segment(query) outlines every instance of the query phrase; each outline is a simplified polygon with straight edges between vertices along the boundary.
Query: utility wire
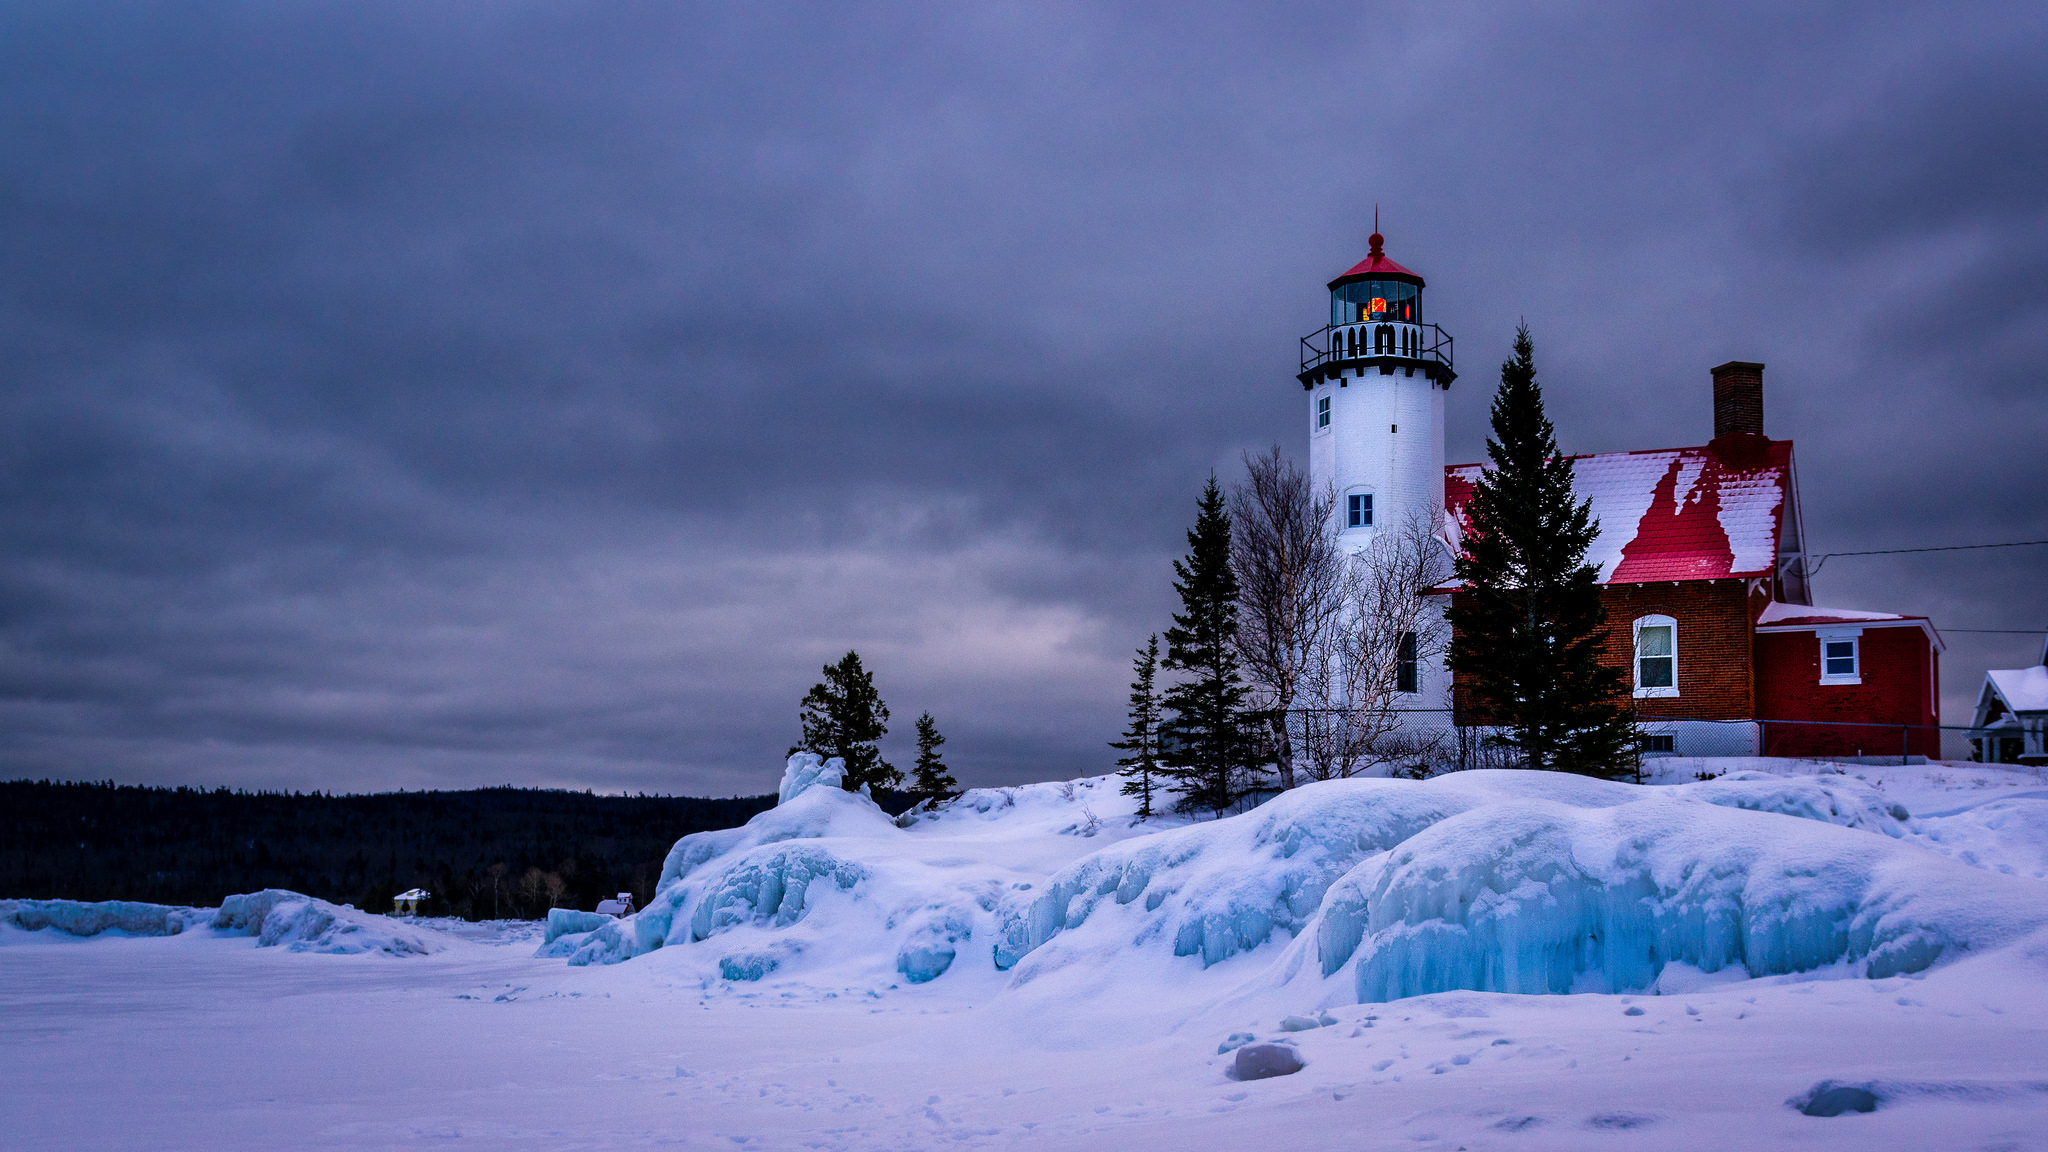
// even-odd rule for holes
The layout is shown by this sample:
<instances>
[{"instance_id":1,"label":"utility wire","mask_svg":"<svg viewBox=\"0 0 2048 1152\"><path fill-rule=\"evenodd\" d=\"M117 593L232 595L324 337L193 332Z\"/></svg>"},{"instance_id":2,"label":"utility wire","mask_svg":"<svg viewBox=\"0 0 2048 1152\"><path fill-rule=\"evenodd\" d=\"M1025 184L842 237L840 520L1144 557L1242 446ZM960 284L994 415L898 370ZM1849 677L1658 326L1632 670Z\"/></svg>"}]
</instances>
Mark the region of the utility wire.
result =
<instances>
[{"instance_id":1,"label":"utility wire","mask_svg":"<svg viewBox=\"0 0 2048 1152\"><path fill-rule=\"evenodd\" d=\"M1861 556L1917 553L1958 550L1972 550L2035 545L2048 545L2048 540L2037 540L1988 544L1953 546L1943 546L1821 554L1807 571L1808 576L1815 575L1828 559L1840 556Z\"/></svg>"}]
</instances>

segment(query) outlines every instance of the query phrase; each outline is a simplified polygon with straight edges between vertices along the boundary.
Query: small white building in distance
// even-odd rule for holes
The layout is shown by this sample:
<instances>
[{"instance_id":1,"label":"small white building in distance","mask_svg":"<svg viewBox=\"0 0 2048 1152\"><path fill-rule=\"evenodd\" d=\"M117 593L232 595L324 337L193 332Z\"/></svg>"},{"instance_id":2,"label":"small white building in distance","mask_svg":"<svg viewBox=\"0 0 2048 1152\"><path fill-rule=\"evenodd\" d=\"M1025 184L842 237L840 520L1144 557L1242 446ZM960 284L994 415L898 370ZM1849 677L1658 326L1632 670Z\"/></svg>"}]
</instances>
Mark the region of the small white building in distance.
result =
<instances>
[{"instance_id":1,"label":"small white building in distance","mask_svg":"<svg viewBox=\"0 0 2048 1152\"><path fill-rule=\"evenodd\" d=\"M1987 671L1975 710L1969 735L1974 760L1990 763L2048 764L2048 637L2044 637L2041 653L2033 667Z\"/></svg>"},{"instance_id":2,"label":"small white building in distance","mask_svg":"<svg viewBox=\"0 0 2048 1152\"><path fill-rule=\"evenodd\" d=\"M394 914L407 917L419 915L420 905L431 897L431 893L423 889L415 888L394 897Z\"/></svg>"},{"instance_id":3,"label":"small white building in distance","mask_svg":"<svg viewBox=\"0 0 2048 1152\"><path fill-rule=\"evenodd\" d=\"M631 892L622 892L617 894L616 898L603 900L599 902L595 910L597 914L619 917L630 915L633 911L633 900Z\"/></svg>"}]
</instances>

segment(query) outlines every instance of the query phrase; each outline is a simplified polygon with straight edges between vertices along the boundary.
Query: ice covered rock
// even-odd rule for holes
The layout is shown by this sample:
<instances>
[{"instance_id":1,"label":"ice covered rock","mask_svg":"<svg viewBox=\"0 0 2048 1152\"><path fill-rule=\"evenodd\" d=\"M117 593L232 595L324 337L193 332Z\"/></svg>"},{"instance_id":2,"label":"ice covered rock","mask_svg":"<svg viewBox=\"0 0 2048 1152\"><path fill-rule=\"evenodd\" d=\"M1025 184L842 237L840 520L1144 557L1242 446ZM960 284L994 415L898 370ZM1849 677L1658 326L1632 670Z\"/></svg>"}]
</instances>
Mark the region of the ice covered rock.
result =
<instances>
[{"instance_id":1,"label":"ice covered rock","mask_svg":"<svg viewBox=\"0 0 2048 1152\"><path fill-rule=\"evenodd\" d=\"M814 753L795 753L788 759L778 792L778 804L786 804L808 789L815 787L829 787L844 790L844 761L839 758L824 759Z\"/></svg>"},{"instance_id":2,"label":"ice covered rock","mask_svg":"<svg viewBox=\"0 0 2048 1152\"><path fill-rule=\"evenodd\" d=\"M1286 1032L1297 1032L1315 1029L1323 1026L1322 1021L1316 1018L1297 1015L1290 1015L1282 1019L1279 1023L1280 1030Z\"/></svg>"},{"instance_id":3,"label":"ice covered rock","mask_svg":"<svg viewBox=\"0 0 2048 1152\"><path fill-rule=\"evenodd\" d=\"M1247 1081L1294 1074L1305 1066L1298 1052L1288 1044L1258 1043L1245 1045L1236 1049L1233 1069L1238 1080Z\"/></svg>"},{"instance_id":4,"label":"ice covered rock","mask_svg":"<svg viewBox=\"0 0 2048 1152\"><path fill-rule=\"evenodd\" d=\"M72 936L89 937L112 931L138 936L172 936L212 919L212 910L128 901L85 902L66 900L9 900L0 900L0 922L32 932L52 928Z\"/></svg>"},{"instance_id":5,"label":"ice covered rock","mask_svg":"<svg viewBox=\"0 0 2048 1152\"><path fill-rule=\"evenodd\" d=\"M588 933L611 923L615 918L609 915L595 912L562 908L551 908L547 915L544 943L551 943L564 935Z\"/></svg>"},{"instance_id":6,"label":"ice covered rock","mask_svg":"<svg viewBox=\"0 0 2048 1152\"><path fill-rule=\"evenodd\" d=\"M1591 805L1620 803L1641 791L1630 786L1553 773L1470 772L1422 783L1387 779L1350 779L1312 783L1285 793L1250 812L1117 844L1080 860L1055 875L1029 904L1007 908L994 948L997 967L1008 969L1059 933L1078 928L1104 908L1116 912L1119 928L1132 940L1170 938L1175 956L1199 955L1205 967L1261 946L1278 932L1292 938L1316 911L1328 886L1367 856L1395 846L1434 823L1489 801L1502 786Z\"/></svg>"},{"instance_id":7,"label":"ice covered rock","mask_svg":"<svg viewBox=\"0 0 2048 1152\"><path fill-rule=\"evenodd\" d=\"M838 889L851 889L866 875L862 867L813 845L799 844L757 853L725 870L717 882L696 905L690 920L691 940L702 940L737 924L760 923L786 928L803 916L812 880L829 879Z\"/></svg>"},{"instance_id":8,"label":"ice covered rock","mask_svg":"<svg viewBox=\"0 0 2048 1152\"><path fill-rule=\"evenodd\" d=\"M429 934L410 929L388 918L341 907L288 890L268 889L256 893L228 896L211 920L211 928L255 936L260 947L284 946L288 951L345 954L376 952L394 956L424 955L440 951L445 945Z\"/></svg>"},{"instance_id":9,"label":"ice covered rock","mask_svg":"<svg viewBox=\"0 0 2048 1152\"><path fill-rule=\"evenodd\" d=\"M1642 802L1590 810L1533 800L1499 802L1440 822L1332 886L1316 936L1325 974L1334 973L1356 953L1356 996L1365 1003L1456 989L1505 992L1631 991L1652 987L1665 963L1682 962L1708 974L1738 964L1752 975L1801 972L1849 961L1872 978L1922 970L1952 951L1991 946L2048 923L2048 899L2035 883L1985 876L1891 839L1808 820L1795 821L1675 798L1652 797Z\"/></svg>"},{"instance_id":10,"label":"ice covered rock","mask_svg":"<svg viewBox=\"0 0 2048 1152\"><path fill-rule=\"evenodd\" d=\"M1880 1097L1868 1087L1855 1085L1837 1085L1830 1081L1822 1081L1807 1093L1786 1102L1806 1115L1813 1117L1836 1117L1849 1112L1868 1113L1875 1111L1880 1102Z\"/></svg>"},{"instance_id":11,"label":"ice covered rock","mask_svg":"<svg viewBox=\"0 0 2048 1152\"><path fill-rule=\"evenodd\" d=\"M945 973L955 960L959 946L972 937L972 919L968 912L958 909L938 908L917 919L903 939L896 956L896 969L912 984L926 983Z\"/></svg>"}]
</instances>

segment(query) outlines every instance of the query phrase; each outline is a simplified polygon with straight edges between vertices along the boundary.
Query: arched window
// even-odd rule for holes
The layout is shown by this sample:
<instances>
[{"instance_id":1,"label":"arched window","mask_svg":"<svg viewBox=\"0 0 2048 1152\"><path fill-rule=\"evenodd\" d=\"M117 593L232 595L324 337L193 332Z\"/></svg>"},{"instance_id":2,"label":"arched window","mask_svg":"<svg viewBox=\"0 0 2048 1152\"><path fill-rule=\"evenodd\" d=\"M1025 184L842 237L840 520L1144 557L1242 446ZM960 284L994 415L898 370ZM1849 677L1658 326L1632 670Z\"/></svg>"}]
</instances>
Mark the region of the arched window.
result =
<instances>
[{"instance_id":1,"label":"arched window","mask_svg":"<svg viewBox=\"0 0 2048 1152\"><path fill-rule=\"evenodd\" d=\"M1358 329L1352 328L1347 332L1348 355L1355 357L1357 353Z\"/></svg>"},{"instance_id":2,"label":"arched window","mask_svg":"<svg viewBox=\"0 0 2048 1152\"><path fill-rule=\"evenodd\" d=\"M1640 698L1676 697L1680 694L1677 683L1676 621L1671 616L1649 615L1634 620L1634 697Z\"/></svg>"}]
</instances>

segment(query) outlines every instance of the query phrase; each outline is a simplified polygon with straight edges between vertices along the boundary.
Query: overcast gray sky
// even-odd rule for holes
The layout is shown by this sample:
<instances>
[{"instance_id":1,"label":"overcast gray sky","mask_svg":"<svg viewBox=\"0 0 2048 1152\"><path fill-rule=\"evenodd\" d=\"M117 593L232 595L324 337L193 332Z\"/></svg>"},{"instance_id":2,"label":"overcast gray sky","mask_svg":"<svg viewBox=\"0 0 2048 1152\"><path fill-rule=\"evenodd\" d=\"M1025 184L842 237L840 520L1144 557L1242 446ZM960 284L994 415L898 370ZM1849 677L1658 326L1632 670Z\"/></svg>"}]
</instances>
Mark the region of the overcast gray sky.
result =
<instances>
[{"instance_id":1,"label":"overcast gray sky","mask_svg":"<svg viewBox=\"0 0 2048 1152\"><path fill-rule=\"evenodd\" d=\"M905 756L912 718L930 708L964 783L1014 782L1107 770L1134 647L1168 621L1171 570L1202 479L1266 444L1305 448L1295 340L1327 318L1323 283L1361 257L1377 203L1390 255L1429 277L1432 315L1458 338L1447 442L1454 461L1481 458L1486 406L1518 318L1529 321L1552 415L1569 452L1691 446L1711 436L1708 367L1733 358L1766 361L1767 431L1796 441L1812 547L1840 551L2047 538L2048 7L2014 5L1298 5L226 4L19 3L0 15L0 775L350 791L506 783L711 794L772 790L801 696L824 662L857 647L897 718L887 750ZM1931 614L1946 629L2048 626L2048 548L1834 560L1817 581L1822 603ZM2039 637L1948 633L1944 720L1961 724L1983 669L2030 660Z\"/></svg>"}]
</instances>

